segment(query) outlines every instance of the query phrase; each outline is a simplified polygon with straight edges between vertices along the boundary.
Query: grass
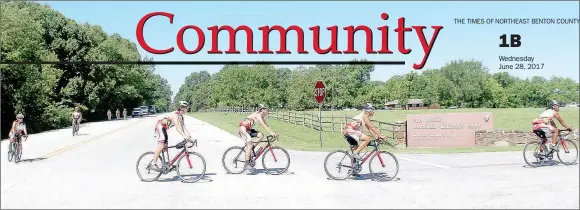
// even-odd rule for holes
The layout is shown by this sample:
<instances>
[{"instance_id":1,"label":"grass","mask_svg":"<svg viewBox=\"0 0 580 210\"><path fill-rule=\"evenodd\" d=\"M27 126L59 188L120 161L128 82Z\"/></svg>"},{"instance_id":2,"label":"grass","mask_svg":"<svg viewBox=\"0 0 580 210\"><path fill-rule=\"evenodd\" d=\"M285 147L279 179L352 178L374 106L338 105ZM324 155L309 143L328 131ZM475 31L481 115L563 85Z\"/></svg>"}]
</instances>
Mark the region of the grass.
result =
<instances>
[{"instance_id":1,"label":"grass","mask_svg":"<svg viewBox=\"0 0 580 210\"><path fill-rule=\"evenodd\" d=\"M308 151L330 151L338 149L347 149L347 144L339 133L322 132L322 149L320 146L318 131L297 125L282 122L270 119L268 122L272 129L280 135L280 140L275 143L278 145L290 149ZM405 120L407 114L434 113L465 112L493 112L495 129L518 130L526 130L530 129L530 121L541 113L542 109L526 108L521 109L467 109L445 110L425 110L403 111L378 111L375 117L382 121L390 121ZM384 146L381 148L398 153L460 153L485 152L521 151L524 146L492 147L485 147L481 146L452 148L427 148L397 149ZM216 126L229 132L237 135L237 127L239 122L247 116L243 114L231 113L191 113L192 116ZM578 128L579 120L579 112L577 108L562 108L561 114L571 128ZM335 111L333 112L323 112L323 115L340 115L353 116L359 113L356 111ZM259 131L264 131L259 125L254 128Z\"/></svg>"}]
</instances>

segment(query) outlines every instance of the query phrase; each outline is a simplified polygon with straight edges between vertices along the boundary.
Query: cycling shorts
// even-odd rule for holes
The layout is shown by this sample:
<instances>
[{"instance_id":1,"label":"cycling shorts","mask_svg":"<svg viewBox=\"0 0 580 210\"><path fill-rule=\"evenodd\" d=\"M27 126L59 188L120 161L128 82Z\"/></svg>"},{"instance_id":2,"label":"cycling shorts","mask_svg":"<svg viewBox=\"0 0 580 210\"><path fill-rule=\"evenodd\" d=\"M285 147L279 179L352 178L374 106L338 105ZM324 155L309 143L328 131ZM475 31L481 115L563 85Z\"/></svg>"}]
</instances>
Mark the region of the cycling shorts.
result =
<instances>
[{"instance_id":1,"label":"cycling shorts","mask_svg":"<svg viewBox=\"0 0 580 210\"><path fill-rule=\"evenodd\" d=\"M160 120L157 124L155 128L155 135L157 138L157 142L166 144L168 143L167 126L167 125Z\"/></svg>"},{"instance_id":2,"label":"cycling shorts","mask_svg":"<svg viewBox=\"0 0 580 210\"><path fill-rule=\"evenodd\" d=\"M259 132L257 130L253 129L248 129L250 130L246 130L247 134L251 137L253 142L257 141L255 140L257 139L253 139L258 136ZM239 135L240 133L240 135L244 141L244 143L248 142L247 138L248 137L240 132Z\"/></svg>"}]
</instances>

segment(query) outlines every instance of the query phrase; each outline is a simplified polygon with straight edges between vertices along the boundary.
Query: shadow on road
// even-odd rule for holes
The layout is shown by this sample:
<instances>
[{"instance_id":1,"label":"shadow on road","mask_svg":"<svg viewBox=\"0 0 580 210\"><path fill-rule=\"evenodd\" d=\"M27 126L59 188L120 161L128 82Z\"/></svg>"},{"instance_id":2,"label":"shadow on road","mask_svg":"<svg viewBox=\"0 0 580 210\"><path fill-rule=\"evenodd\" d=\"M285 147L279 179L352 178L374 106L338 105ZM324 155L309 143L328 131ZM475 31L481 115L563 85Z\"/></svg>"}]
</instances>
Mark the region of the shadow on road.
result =
<instances>
[{"instance_id":1,"label":"shadow on road","mask_svg":"<svg viewBox=\"0 0 580 210\"><path fill-rule=\"evenodd\" d=\"M255 169L251 172L246 174L247 175L255 175L263 173L264 174L268 174L267 171L268 170L262 169ZM278 175L293 175L296 173L292 172L287 172L283 173Z\"/></svg>"},{"instance_id":2,"label":"shadow on road","mask_svg":"<svg viewBox=\"0 0 580 210\"><path fill-rule=\"evenodd\" d=\"M47 158L34 158L30 159L23 159L19 161L21 162L31 162L38 161L46 159Z\"/></svg>"},{"instance_id":3,"label":"shadow on road","mask_svg":"<svg viewBox=\"0 0 580 210\"><path fill-rule=\"evenodd\" d=\"M537 166L537 168L541 167L552 166L571 166L579 164L577 162L572 165L568 165L562 164L562 163L558 161L550 160L545 162L541 165ZM523 165L522 167L527 168L535 168L525 164L527 165ZM531 162L534 164L540 164L537 162Z\"/></svg>"},{"instance_id":4,"label":"shadow on road","mask_svg":"<svg viewBox=\"0 0 580 210\"><path fill-rule=\"evenodd\" d=\"M217 174L215 173L206 173L204 177L198 181L193 183L205 183L214 181L208 176L212 176ZM157 182L171 182L182 181L180 177L179 176L175 176L171 178L161 179L157 180ZM188 182L183 182L186 183Z\"/></svg>"},{"instance_id":5,"label":"shadow on road","mask_svg":"<svg viewBox=\"0 0 580 210\"><path fill-rule=\"evenodd\" d=\"M366 180L374 181L379 182L387 182L398 181L402 180L398 177L395 177L394 179L387 181L382 181L373 179L375 178L370 174L357 174L359 175L354 175L348 179L347 180L359 181ZM333 179L329 178L326 179L334 181ZM336 180L339 181L341 180Z\"/></svg>"}]
</instances>

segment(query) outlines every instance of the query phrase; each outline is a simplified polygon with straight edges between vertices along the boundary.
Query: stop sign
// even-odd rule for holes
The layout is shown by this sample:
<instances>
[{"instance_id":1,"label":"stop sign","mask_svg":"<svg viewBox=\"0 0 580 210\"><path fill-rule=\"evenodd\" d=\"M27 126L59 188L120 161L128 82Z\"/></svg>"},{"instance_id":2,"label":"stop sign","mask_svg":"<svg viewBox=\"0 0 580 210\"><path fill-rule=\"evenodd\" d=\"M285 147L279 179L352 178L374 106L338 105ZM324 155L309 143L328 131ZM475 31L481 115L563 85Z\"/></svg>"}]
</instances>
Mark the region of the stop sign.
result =
<instances>
[{"instance_id":1,"label":"stop sign","mask_svg":"<svg viewBox=\"0 0 580 210\"><path fill-rule=\"evenodd\" d=\"M321 81L317 81L315 85L314 92L314 97L319 104L323 102L325 98L326 94L325 93L325 84Z\"/></svg>"}]
</instances>

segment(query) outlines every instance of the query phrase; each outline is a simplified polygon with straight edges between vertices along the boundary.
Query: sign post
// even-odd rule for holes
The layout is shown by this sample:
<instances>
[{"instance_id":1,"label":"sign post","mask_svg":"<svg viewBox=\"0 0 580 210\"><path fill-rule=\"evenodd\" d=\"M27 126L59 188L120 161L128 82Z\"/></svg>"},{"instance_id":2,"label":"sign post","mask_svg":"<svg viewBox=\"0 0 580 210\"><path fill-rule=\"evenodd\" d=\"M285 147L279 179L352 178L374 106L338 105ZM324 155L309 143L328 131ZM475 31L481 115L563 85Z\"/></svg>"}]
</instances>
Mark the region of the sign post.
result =
<instances>
[{"instance_id":1,"label":"sign post","mask_svg":"<svg viewBox=\"0 0 580 210\"><path fill-rule=\"evenodd\" d=\"M319 105L319 120L318 118L319 124L319 133L320 147L322 148L322 122L321 114L322 104L324 100L326 95L325 92L325 84L322 82L324 81L318 81L315 83L314 92L314 97L317 102Z\"/></svg>"}]
</instances>

